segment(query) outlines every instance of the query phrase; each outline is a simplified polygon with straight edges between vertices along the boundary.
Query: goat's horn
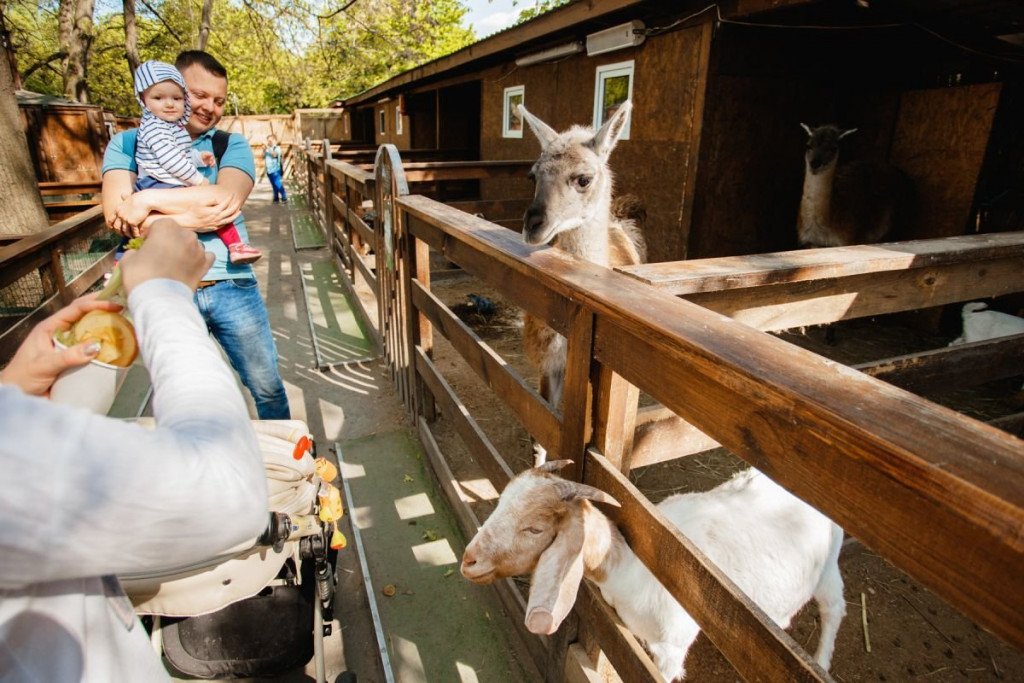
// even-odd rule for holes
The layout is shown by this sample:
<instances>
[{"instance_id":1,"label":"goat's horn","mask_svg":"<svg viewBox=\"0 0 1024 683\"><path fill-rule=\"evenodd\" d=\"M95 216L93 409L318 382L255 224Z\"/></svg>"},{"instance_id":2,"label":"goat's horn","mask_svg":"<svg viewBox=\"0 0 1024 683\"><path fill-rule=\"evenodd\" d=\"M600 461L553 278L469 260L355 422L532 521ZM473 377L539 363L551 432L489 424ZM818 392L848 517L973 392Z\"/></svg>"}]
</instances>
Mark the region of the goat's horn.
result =
<instances>
[{"instance_id":1,"label":"goat's horn","mask_svg":"<svg viewBox=\"0 0 1024 683\"><path fill-rule=\"evenodd\" d=\"M542 472L555 473L573 463L573 460L569 459L561 459L559 460L551 460L535 467Z\"/></svg>"},{"instance_id":2,"label":"goat's horn","mask_svg":"<svg viewBox=\"0 0 1024 683\"><path fill-rule=\"evenodd\" d=\"M601 503L612 505L616 507L621 507L620 503L613 497L601 490L591 486L577 482L565 481L560 481L557 486L557 490L561 499L566 502L579 499L586 499Z\"/></svg>"}]
</instances>

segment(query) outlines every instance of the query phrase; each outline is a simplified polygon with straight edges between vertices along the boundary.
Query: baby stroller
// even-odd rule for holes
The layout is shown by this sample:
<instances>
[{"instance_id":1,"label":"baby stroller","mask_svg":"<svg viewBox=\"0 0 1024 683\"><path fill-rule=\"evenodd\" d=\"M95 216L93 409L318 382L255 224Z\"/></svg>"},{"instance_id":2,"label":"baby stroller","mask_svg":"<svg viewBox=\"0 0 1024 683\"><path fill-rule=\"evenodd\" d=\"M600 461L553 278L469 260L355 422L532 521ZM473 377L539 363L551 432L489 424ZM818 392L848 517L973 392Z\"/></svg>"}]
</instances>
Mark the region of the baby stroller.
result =
<instances>
[{"instance_id":1,"label":"baby stroller","mask_svg":"<svg viewBox=\"0 0 1024 683\"><path fill-rule=\"evenodd\" d=\"M178 672L201 678L272 676L302 665L314 658L318 683L325 682L324 637L330 634L335 586L335 558L345 539L334 526L342 511L339 491L328 483L338 475L335 467L323 458L316 458L314 444L303 421L253 421L267 471L270 515L267 529L253 547L238 548L208 562L178 568L155 575L127 575L119 577L138 614L147 622L154 646Z\"/></svg>"}]
</instances>

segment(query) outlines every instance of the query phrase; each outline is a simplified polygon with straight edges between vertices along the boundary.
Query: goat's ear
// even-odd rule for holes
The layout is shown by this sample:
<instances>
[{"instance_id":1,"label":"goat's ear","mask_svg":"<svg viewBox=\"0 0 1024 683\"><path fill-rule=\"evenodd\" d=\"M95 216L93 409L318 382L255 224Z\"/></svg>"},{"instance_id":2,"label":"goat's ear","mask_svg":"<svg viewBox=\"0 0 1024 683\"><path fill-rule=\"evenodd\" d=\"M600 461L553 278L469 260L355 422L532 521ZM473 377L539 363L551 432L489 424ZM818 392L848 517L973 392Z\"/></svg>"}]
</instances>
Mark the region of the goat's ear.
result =
<instances>
[{"instance_id":1,"label":"goat's ear","mask_svg":"<svg viewBox=\"0 0 1024 683\"><path fill-rule=\"evenodd\" d=\"M573 607L584 571L583 548L585 536L582 516L577 514L569 518L552 543L541 555L533 573L525 621L525 625L531 633L549 635L554 633Z\"/></svg>"},{"instance_id":2,"label":"goat's ear","mask_svg":"<svg viewBox=\"0 0 1024 683\"><path fill-rule=\"evenodd\" d=\"M813 135L813 132L811 128L806 124L801 122L800 125L805 131L809 137Z\"/></svg>"},{"instance_id":3,"label":"goat's ear","mask_svg":"<svg viewBox=\"0 0 1024 683\"><path fill-rule=\"evenodd\" d=\"M594 151L602 158L607 158L615 146L624 129L631 111L632 105L630 100L625 100L616 111L601 127L595 135L593 142Z\"/></svg>"},{"instance_id":4,"label":"goat's ear","mask_svg":"<svg viewBox=\"0 0 1024 683\"><path fill-rule=\"evenodd\" d=\"M547 147L558 135L556 131L527 110L521 103L517 107L517 113L529 126L531 130L540 142L542 149Z\"/></svg>"},{"instance_id":5,"label":"goat's ear","mask_svg":"<svg viewBox=\"0 0 1024 683\"><path fill-rule=\"evenodd\" d=\"M858 131L858 128L852 128L854 129L849 129L844 131L839 135L838 139L842 139L849 135Z\"/></svg>"},{"instance_id":6,"label":"goat's ear","mask_svg":"<svg viewBox=\"0 0 1024 683\"><path fill-rule=\"evenodd\" d=\"M556 460L547 461L535 467L535 469L549 473L554 473L573 463L573 460L569 459L562 459Z\"/></svg>"},{"instance_id":7,"label":"goat's ear","mask_svg":"<svg viewBox=\"0 0 1024 683\"><path fill-rule=\"evenodd\" d=\"M581 483L564 480L557 483L556 489L561 499L566 502L582 499L586 499L615 506L616 507L621 507L620 503L613 497L601 490L591 486Z\"/></svg>"}]
</instances>

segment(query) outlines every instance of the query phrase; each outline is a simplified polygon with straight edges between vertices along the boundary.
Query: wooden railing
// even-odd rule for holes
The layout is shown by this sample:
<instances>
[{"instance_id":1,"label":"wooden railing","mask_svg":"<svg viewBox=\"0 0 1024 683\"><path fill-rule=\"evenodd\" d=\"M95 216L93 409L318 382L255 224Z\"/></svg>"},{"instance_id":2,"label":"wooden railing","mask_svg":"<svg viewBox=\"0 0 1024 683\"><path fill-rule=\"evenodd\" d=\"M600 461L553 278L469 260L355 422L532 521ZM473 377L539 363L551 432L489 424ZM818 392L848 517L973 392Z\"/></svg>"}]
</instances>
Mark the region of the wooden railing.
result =
<instances>
[{"instance_id":1,"label":"wooden railing","mask_svg":"<svg viewBox=\"0 0 1024 683\"><path fill-rule=\"evenodd\" d=\"M1009 369L989 376L1020 373L1020 339L989 343L987 347L934 352L926 361L879 363L859 373L759 331L893 311L1024 290L1024 233L667 264L651 264L620 273L568 258L553 250L527 247L518 236L490 222L409 191L411 173L391 148L378 156L375 181L378 257L390 265L377 271L381 330L398 390L416 420L435 473L468 539L480 525L429 428L436 410L445 415L498 491L513 472L433 362L433 334L442 333L500 402L548 452L578 463L568 475L609 492L623 504L613 517L640 558L698 622L711 640L745 678L764 680L828 680L828 676L671 525L627 479L638 420L636 397L641 390L662 404L659 408L705 440L704 449L719 443L834 519L844 529L985 627L1017 646L1024 640L1024 442L1007 433L937 405L897 387L923 381L917 367L953 367L965 358L1008 359ZM431 249L491 286L506 300L543 319L569 341L562 409L546 402L431 291ZM640 645L617 625L612 611L587 583L576 605L581 629L596 642L625 681L657 680L657 674ZM519 590L505 581L496 587L542 671L561 671L565 642L531 636L522 629L525 606ZM683 455L673 441L649 451L648 463Z\"/></svg>"},{"instance_id":2,"label":"wooden railing","mask_svg":"<svg viewBox=\"0 0 1024 683\"><path fill-rule=\"evenodd\" d=\"M72 277L65 273L63 262L71 247L104 232L105 226L101 207L97 206L32 235L24 237L9 245L0 248L0 294L11 294L19 281L30 280L34 301L30 302L32 310L0 334L0 364L7 361L27 334L35 324L92 287L113 265L114 249L91 255L74 250L89 262L83 271Z\"/></svg>"}]
</instances>

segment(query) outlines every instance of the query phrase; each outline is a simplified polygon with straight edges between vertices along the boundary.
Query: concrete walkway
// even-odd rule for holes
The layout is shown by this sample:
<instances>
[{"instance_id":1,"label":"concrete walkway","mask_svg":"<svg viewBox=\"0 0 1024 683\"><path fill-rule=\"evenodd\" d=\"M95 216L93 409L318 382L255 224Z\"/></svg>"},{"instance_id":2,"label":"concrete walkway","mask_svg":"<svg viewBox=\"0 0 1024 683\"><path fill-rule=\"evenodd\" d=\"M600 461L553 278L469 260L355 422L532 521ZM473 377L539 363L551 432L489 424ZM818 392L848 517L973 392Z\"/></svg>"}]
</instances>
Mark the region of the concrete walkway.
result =
<instances>
[{"instance_id":1,"label":"concrete walkway","mask_svg":"<svg viewBox=\"0 0 1024 683\"><path fill-rule=\"evenodd\" d=\"M270 187L265 180L258 184L244 210L252 242L264 251L264 257L254 266L267 302L293 418L305 420L318 444L319 454L332 457L330 450L337 442L347 463L346 472L356 500L342 526L350 545L339 554L339 586L334 634L327 643L327 669L329 682L345 669L354 672L360 682L385 681L350 524L355 517L362 532L395 676L398 681L508 681L529 680L512 654L507 619L489 590L472 585L460 577L457 565L465 544L425 469L426 464L409 421L379 360L350 364L323 372L317 371L300 276L304 267L331 256L327 248L296 251L292 240L290 216L304 213L304 206L271 204ZM314 671L311 663L304 674L298 671L277 681L309 681Z\"/></svg>"}]
</instances>

